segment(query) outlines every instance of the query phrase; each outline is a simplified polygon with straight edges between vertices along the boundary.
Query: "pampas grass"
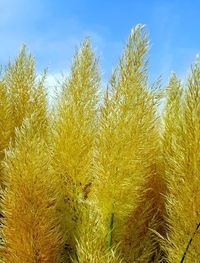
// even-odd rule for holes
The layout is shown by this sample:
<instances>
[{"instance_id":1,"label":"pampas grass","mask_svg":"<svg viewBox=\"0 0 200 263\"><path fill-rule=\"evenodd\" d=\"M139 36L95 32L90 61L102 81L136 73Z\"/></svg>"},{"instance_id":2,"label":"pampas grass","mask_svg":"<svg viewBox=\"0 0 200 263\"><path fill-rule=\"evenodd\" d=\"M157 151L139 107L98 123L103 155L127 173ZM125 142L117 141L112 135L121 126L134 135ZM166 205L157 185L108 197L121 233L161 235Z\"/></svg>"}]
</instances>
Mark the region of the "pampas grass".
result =
<instances>
[{"instance_id":1,"label":"pampas grass","mask_svg":"<svg viewBox=\"0 0 200 263\"><path fill-rule=\"evenodd\" d=\"M148 36L143 25L137 25L132 31L117 65L102 96L100 92L101 88L99 62L92 48L89 37L85 39L74 55L69 76L61 82L61 89L55 97L52 105L48 106L45 84L46 71L39 80L35 71L35 61L33 55L28 55L24 46L14 62L9 64L1 74L0 85L0 172L1 194L0 208L1 214L1 237L0 260L5 263L117 263L150 262L189 263L199 262L200 254L200 214L199 210L200 190L200 68L198 59L192 66L186 82L180 81L174 72L166 88L161 88L159 80L149 86L148 75L148 51L149 47Z\"/></svg>"}]
</instances>

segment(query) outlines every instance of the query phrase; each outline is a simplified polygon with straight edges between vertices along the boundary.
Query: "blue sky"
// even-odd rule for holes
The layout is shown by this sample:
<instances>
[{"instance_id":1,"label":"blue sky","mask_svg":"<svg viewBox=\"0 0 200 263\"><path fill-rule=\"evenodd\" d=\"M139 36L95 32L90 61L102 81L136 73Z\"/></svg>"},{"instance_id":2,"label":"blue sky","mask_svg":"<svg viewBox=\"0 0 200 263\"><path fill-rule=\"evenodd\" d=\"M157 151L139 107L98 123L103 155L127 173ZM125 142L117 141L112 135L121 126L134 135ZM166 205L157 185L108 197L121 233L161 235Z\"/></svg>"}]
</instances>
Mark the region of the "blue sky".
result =
<instances>
[{"instance_id":1,"label":"blue sky","mask_svg":"<svg viewBox=\"0 0 200 263\"><path fill-rule=\"evenodd\" d=\"M168 78L171 71L176 71L179 77L183 77L189 68L189 66L194 60L196 54L200 52L200 0L167 1L143 0L138 1L130 0L70 0L0 0L0 64L4 65L15 57L23 43L27 45L28 48L36 58L37 62L37 70L39 74L42 69L48 67L49 71L49 83L53 84L53 78L58 76L60 72L68 72L74 50L74 48L78 46L85 36L90 35L93 46L97 54L100 58L102 77L104 82L108 79L122 51L132 27L138 23L142 23L146 24L146 28L149 33L151 46L149 54L150 66L149 64L150 79L154 80L162 73L164 84Z\"/></svg>"}]
</instances>

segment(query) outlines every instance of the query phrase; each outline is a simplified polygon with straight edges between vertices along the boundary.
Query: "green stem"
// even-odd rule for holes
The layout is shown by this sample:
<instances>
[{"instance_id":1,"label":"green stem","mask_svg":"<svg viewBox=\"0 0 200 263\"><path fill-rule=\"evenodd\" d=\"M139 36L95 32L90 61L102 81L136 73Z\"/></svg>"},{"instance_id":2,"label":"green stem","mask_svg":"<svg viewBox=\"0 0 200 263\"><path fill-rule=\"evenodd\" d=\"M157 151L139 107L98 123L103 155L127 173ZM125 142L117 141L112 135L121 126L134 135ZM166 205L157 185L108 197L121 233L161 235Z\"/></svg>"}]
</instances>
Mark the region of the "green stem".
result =
<instances>
[{"instance_id":1,"label":"green stem","mask_svg":"<svg viewBox=\"0 0 200 263\"><path fill-rule=\"evenodd\" d=\"M109 230L110 228L109 235L109 241L108 239L109 245L109 249L111 250L112 249L113 237L113 232L114 218L114 212L113 214L112 212L110 221L110 225Z\"/></svg>"},{"instance_id":2,"label":"green stem","mask_svg":"<svg viewBox=\"0 0 200 263\"><path fill-rule=\"evenodd\" d=\"M78 263L79 262L79 258L78 257L77 252L75 252L75 256Z\"/></svg>"},{"instance_id":3,"label":"green stem","mask_svg":"<svg viewBox=\"0 0 200 263\"><path fill-rule=\"evenodd\" d=\"M181 263L185 262L184 261L189 248L192 242L194 237L200 226L200 222L199 222L193 234L188 243L184 253L180 262Z\"/></svg>"}]
</instances>

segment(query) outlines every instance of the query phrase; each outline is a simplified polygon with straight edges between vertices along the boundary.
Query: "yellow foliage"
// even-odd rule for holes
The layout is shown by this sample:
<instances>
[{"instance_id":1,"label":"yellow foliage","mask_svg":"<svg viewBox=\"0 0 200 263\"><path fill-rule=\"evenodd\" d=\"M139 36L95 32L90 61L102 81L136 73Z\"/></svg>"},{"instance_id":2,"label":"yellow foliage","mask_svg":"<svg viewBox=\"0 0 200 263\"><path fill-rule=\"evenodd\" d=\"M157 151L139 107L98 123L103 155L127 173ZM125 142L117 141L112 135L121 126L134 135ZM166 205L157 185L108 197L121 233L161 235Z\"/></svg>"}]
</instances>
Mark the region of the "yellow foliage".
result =
<instances>
[{"instance_id":1,"label":"yellow foliage","mask_svg":"<svg viewBox=\"0 0 200 263\"><path fill-rule=\"evenodd\" d=\"M11 114L9 106L9 99L5 84L1 81L0 82L0 176L2 173L1 161L4 159L4 151L8 145L11 137L12 129L13 125L12 121ZM0 182L2 183L2 178L0 178Z\"/></svg>"},{"instance_id":2,"label":"yellow foliage","mask_svg":"<svg viewBox=\"0 0 200 263\"><path fill-rule=\"evenodd\" d=\"M11 141L14 145L15 137L15 129L21 127L24 118L30 117L33 113L39 117L34 125L36 130L38 125L43 127L43 134L47 139L47 121L48 123L47 114L47 98L44 83L46 76L45 71L40 81L36 80L35 66L35 62L34 58L30 54L29 57L26 53L25 45L21 50L20 53L13 64L9 63L5 71L0 82L0 163L4 157L4 151L8 146ZM0 180L2 184L2 177Z\"/></svg>"},{"instance_id":3,"label":"yellow foliage","mask_svg":"<svg viewBox=\"0 0 200 263\"><path fill-rule=\"evenodd\" d=\"M119 62L112 75L102 102L99 94L100 82L99 63L91 47L90 41L87 37L74 55L69 76L61 84L61 91L52 108L48 105L45 87L46 70L39 80L35 68L35 58L27 54L24 46L14 62L9 64L1 76L0 83L0 157L1 211L0 262L5 263L149 263L198 263L200 256L200 102L200 66L198 60L194 64L186 84L181 83L174 72L166 89L159 89L159 81L150 87L148 79L148 37L143 25L137 25L132 31ZM166 96L165 110L161 113L160 99Z\"/></svg>"},{"instance_id":4,"label":"yellow foliage","mask_svg":"<svg viewBox=\"0 0 200 263\"><path fill-rule=\"evenodd\" d=\"M86 263L123 263L122 259L115 250L112 250L112 254L105 245L105 241L107 237L107 230L102 223L101 216L98 211L96 207L94 202L90 202L86 201L83 206L82 204L81 211L81 226L79 226L78 233L76 238L77 244L76 248L77 252L77 257L73 258L73 263L79 263L77 262Z\"/></svg>"},{"instance_id":5,"label":"yellow foliage","mask_svg":"<svg viewBox=\"0 0 200 263\"><path fill-rule=\"evenodd\" d=\"M3 249L1 253L4 263L20 263L24 262L28 263L45 262L53 263L60 262L61 255L62 239L60 231L59 219L56 213L56 204L60 194L56 189L57 181L50 165L50 154L45 141L41 136L40 130L34 130L35 116L32 116L29 120L25 120L20 130L17 130L15 148L7 150L6 158L4 164L5 168L6 186L2 197L3 225Z\"/></svg>"},{"instance_id":6,"label":"yellow foliage","mask_svg":"<svg viewBox=\"0 0 200 263\"><path fill-rule=\"evenodd\" d=\"M76 52L71 68L71 72L70 76L62 85L62 90L57 107L52 133L53 135L53 150L54 154L53 159L53 163L56 173L61 179L63 198L61 201L61 209L64 214L63 219L63 227L64 235L66 235L66 245L68 245L68 249L75 249L75 241L76 229L78 225L80 210L79 208L87 197L88 193L93 177L91 170L93 163L93 146L95 137L97 105L97 92L99 84L99 76L97 60L90 46L90 42L88 38L86 38L79 51Z\"/></svg>"},{"instance_id":7,"label":"yellow foliage","mask_svg":"<svg viewBox=\"0 0 200 263\"><path fill-rule=\"evenodd\" d=\"M156 176L154 169L152 169L156 161L157 155L159 151L159 136L155 112L155 99L152 92L148 91L147 86L147 66L146 53L148 49L148 42L146 33L144 33L142 25L138 25L132 32L130 36L122 57L119 63L119 67L114 73L110 82L111 91L107 90L101 113L99 124L99 129L96 148L96 153L95 171L97 175L94 190L97 201L97 205L101 212L103 219L102 219L107 229L108 236L107 247L117 246L120 242L119 248L122 252L125 259L129 262L137 261L147 263L154 250L154 246L151 238L152 232L149 233L144 218L137 220L134 211L139 211L140 202L143 202L143 210L148 210L146 217L150 217L150 222L154 216L148 207L150 205L142 199L141 190L148 191L144 187L148 180L155 181L152 177ZM133 227L130 232L130 220ZM151 185L148 187L153 187L156 185ZM143 230L137 232L139 228ZM145 231L144 235L141 231ZM134 239L130 238L134 235Z\"/></svg>"},{"instance_id":8,"label":"yellow foliage","mask_svg":"<svg viewBox=\"0 0 200 263\"><path fill-rule=\"evenodd\" d=\"M192 73L188 78L186 90L184 90L175 76L172 76L169 86L169 92L165 115L164 151L165 161L165 168L169 191L167 198L167 206L169 226L168 241L165 245L167 249L169 262L181 262L192 263L199 262L200 254L200 237L198 228L200 221L200 191L199 187L200 179L200 156L199 152L200 142L200 67L197 61L192 67Z\"/></svg>"},{"instance_id":9,"label":"yellow foliage","mask_svg":"<svg viewBox=\"0 0 200 263\"><path fill-rule=\"evenodd\" d=\"M25 46L21 49L20 53L13 64L9 63L7 67L3 76L2 80L6 88L9 100L12 121L13 121L12 133L14 137L15 128L20 127L24 119L29 116L36 111L40 119L44 121L43 118L46 119L46 108L47 104L44 83L46 72L40 81L36 81L35 65L35 61L32 55L27 55L26 52Z\"/></svg>"}]
</instances>

